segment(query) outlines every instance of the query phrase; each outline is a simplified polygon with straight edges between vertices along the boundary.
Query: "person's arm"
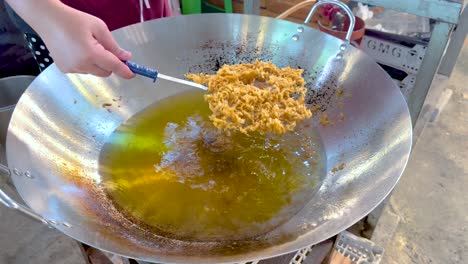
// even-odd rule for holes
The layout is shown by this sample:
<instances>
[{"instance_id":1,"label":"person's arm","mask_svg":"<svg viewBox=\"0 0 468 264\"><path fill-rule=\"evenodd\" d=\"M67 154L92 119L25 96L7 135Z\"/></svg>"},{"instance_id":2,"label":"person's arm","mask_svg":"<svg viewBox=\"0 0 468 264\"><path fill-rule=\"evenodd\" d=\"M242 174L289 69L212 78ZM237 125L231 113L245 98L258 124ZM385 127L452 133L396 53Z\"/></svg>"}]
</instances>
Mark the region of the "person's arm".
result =
<instances>
[{"instance_id":1,"label":"person's arm","mask_svg":"<svg viewBox=\"0 0 468 264\"><path fill-rule=\"evenodd\" d=\"M57 0L6 0L16 13L21 17L40 35L50 52L51 56L60 70L69 73L88 73L103 77L109 76L112 72L124 78L132 78L134 75L126 65L121 61L131 59L131 53L120 48L112 36L107 26L102 20L98 18L70 7Z\"/></svg>"}]
</instances>

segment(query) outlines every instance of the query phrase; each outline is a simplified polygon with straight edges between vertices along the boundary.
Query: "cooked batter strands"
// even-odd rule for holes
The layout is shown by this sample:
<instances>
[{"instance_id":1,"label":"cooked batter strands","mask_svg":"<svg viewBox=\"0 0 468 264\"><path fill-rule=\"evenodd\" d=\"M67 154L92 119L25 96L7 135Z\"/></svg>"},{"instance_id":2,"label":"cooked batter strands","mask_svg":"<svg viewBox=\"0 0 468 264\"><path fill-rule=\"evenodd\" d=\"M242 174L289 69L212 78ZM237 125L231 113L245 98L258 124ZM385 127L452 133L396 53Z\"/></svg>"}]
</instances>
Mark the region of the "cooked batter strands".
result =
<instances>
[{"instance_id":1,"label":"cooked batter strands","mask_svg":"<svg viewBox=\"0 0 468 264\"><path fill-rule=\"evenodd\" d=\"M217 128L225 130L237 130L246 134L250 132L282 134L295 128L297 122L311 117L312 113L304 103L306 90L304 80L301 76L304 70L287 67L280 69L270 62L263 62L258 61L248 64L224 65L215 75L199 74L187 74L187 78L193 81L207 86L209 93L204 96L212 112L210 119Z\"/></svg>"}]
</instances>

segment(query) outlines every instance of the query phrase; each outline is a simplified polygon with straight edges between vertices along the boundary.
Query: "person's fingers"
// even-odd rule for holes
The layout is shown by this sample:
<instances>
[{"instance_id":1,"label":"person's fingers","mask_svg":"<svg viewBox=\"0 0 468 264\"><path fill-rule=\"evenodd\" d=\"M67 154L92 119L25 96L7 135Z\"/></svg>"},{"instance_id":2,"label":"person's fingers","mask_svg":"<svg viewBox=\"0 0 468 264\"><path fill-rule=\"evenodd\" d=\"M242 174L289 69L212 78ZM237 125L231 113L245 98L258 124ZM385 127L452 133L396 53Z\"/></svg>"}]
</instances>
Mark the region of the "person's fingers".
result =
<instances>
[{"instance_id":1,"label":"person's fingers","mask_svg":"<svg viewBox=\"0 0 468 264\"><path fill-rule=\"evenodd\" d=\"M113 54L106 50L102 50L98 55L95 60L97 66L104 70L110 71L114 73L123 78L128 79L133 78L135 75L122 61Z\"/></svg>"},{"instance_id":2,"label":"person's fingers","mask_svg":"<svg viewBox=\"0 0 468 264\"><path fill-rule=\"evenodd\" d=\"M131 59L131 54L130 52L123 49L119 46L115 40L107 27L104 22L102 24L98 25L95 29L94 36L99 43L107 50L116 56L121 60L125 61Z\"/></svg>"},{"instance_id":3,"label":"person's fingers","mask_svg":"<svg viewBox=\"0 0 468 264\"><path fill-rule=\"evenodd\" d=\"M105 70L100 67L96 65L92 65L88 72L90 74L95 75L101 77L107 77L111 75L112 73L111 71Z\"/></svg>"}]
</instances>

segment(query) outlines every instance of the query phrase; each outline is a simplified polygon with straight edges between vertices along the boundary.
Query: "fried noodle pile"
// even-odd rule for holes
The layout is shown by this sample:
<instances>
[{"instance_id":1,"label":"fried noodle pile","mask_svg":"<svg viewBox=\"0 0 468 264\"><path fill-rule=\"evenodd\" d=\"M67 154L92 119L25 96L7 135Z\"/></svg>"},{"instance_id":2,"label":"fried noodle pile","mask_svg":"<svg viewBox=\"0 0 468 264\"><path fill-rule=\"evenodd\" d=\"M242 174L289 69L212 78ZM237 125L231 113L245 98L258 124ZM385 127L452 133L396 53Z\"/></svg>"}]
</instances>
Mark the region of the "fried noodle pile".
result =
<instances>
[{"instance_id":1,"label":"fried noodle pile","mask_svg":"<svg viewBox=\"0 0 468 264\"><path fill-rule=\"evenodd\" d=\"M297 122L311 117L312 113L304 103L306 91L304 79L302 77L303 70L286 67L280 69L270 62L263 62L258 61L248 64L224 65L215 75L199 74L187 74L187 78L197 83L207 86L209 93L204 96L212 112L210 118L216 128L228 131L239 131L245 134L252 132L257 132L261 134L269 133L282 134L295 128Z\"/></svg>"}]
</instances>

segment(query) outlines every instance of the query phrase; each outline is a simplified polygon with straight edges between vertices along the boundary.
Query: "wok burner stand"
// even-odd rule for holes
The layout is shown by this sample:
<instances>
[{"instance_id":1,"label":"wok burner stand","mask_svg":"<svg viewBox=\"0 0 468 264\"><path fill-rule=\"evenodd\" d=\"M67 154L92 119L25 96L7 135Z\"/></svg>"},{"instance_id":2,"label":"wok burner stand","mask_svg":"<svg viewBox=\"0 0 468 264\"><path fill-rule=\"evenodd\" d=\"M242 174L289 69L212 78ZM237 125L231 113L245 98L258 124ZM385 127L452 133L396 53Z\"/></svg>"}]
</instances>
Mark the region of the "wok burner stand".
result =
<instances>
[{"instance_id":1,"label":"wok burner stand","mask_svg":"<svg viewBox=\"0 0 468 264\"><path fill-rule=\"evenodd\" d=\"M332 264L336 263L351 264L377 264L381 261L384 251L382 247L367 239L355 235L345 230L337 236L336 239L329 239L318 244L301 249L300 251L265 260L247 262L238 264L325 264ZM96 264L100 263L106 257L107 263L118 264L130 264L134 263L143 264L155 264L147 262L131 260L104 252L97 252L97 249L90 248L92 252L96 253L94 257L90 257L91 264L95 264L92 259L96 259Z\"/></svg>"}]
</instances>

